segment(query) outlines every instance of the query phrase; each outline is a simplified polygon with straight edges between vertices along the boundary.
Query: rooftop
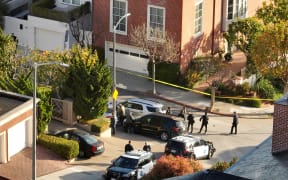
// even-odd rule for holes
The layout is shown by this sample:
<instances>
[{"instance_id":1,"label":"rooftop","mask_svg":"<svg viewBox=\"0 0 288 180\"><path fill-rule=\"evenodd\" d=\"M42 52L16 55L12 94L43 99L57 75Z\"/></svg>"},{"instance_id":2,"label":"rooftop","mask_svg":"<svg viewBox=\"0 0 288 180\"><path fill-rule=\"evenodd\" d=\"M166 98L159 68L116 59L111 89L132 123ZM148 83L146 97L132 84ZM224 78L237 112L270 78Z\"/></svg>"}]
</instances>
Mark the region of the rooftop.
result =
<instances>
[{"instance_id":1,"label":"rooftop","mask_svg":"<svg viewBox=\"0 0 288 180\"><path fill-rule=\"evenodd\" d=\"M268 138L249 153L240 159L235 164L225 171L225 173L233 174L234 175L251 179L258 180L256 179L262 180L269 179L286 180L288 176L288 152L283 153L275 155L272 155L272 138L271 136Z\"/></svg>"},{"instance_id":2,"label":"rooftop","mask_svg":"<svg viewBox=\"0 0 288 180\"><path fill-rule=\"evenodd\" d=\"M10 111L16 107L22 104L28 100L29 99L23 96L20 96L16 94L13 93L0 90L0 116L1 116L6 113Z\"/></svg>"}]
</instances>

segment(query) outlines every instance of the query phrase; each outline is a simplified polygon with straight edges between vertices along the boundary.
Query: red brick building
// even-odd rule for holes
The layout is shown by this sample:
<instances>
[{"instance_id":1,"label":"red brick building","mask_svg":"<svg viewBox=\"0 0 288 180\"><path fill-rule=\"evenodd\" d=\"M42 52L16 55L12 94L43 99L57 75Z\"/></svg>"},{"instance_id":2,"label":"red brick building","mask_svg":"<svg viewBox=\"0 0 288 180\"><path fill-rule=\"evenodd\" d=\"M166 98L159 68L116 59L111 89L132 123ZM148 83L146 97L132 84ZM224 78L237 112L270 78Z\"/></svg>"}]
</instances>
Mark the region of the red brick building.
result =
<instances>
[{"instance_id":1,"label":"red brick building","mask_svg":"<svg viewBox=\"0 0 288 180\"><path fill-rule=\"evenodd\" d=\"M226 30L230 22L240 17L244 18L254 15L257 8L261 7L263 0L173 0L93 0L93 33L94 31L93 44L96 46L105 47L105 54L109 64L112 65L113 53L113 28L121 17L130 12L131 15L123 19L120 24L116 27L116 47L117 67L143 73L147 73L147 67L148 57L138 48L133 46L129 41L129 34L133 27L145 24L147 27L147 33L156 28L161 31L171 33L174 39L180 43L180 48L181 55L178 61L183 69L187 66L191 58L207 54L212 54L216 52L218 48L225 48L225 43L222 37L222 32ZM153 38L153 33L148 33L147 38Z\"/></svg>"}]
</instances>

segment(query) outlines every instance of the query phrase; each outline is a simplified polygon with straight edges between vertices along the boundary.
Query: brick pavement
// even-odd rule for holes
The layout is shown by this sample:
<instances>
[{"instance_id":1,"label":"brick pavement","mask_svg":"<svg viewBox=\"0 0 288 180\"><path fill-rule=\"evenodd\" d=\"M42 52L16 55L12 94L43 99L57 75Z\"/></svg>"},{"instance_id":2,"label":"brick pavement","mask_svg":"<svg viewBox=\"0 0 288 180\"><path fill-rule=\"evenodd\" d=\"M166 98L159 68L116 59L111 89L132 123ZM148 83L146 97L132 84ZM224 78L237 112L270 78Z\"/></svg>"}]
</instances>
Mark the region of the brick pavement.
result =
<instances>
[{"instance_id":1,"label":"brick pavement","mask_svg":"<svg viewBox=\"0 0 288 180\"><path fill-rule=\"evenodd\" d=\"M12 180L31 180L32 174L32 148L25 148L25 149L13 156L9 162L5 164L0 164L0 180L1 180L1 176ZM48 149L45 148L39 145L37 145L37 168L36 166L37 173L37 177L51 173L65 168L70 167L70 166L67 161L57 155Z\"/></svg>"}]
</instances>

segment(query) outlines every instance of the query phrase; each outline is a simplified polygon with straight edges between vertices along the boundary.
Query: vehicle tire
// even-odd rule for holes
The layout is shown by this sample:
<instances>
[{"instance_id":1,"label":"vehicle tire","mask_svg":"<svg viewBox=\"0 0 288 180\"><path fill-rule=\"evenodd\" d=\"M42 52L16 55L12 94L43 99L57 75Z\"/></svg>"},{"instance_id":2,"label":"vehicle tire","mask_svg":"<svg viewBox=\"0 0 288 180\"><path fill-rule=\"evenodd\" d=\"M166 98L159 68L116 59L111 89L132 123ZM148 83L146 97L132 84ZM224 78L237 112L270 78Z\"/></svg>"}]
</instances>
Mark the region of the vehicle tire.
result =
<instances>
[{"instance_id":1,"label":"vehicle tire","mask_svg":"<svg viewBox=\"0 0 288 180\"><path fill-rule=\"evenodd\" d=\"M168 133L166 132L161 132L160 137L161 140L164 141L168 141L169 137Z\"/></svg>"},{"instance_id":2,"label":"vehicle tire","mask_svg":"<svg viewBox=\"0 0 288 180\"><path fill-rule=\"evenodd\" d=\"M78 156L81 158L87 157L86 156L86 155L84 151L83 150L79 150L79 152Z\"/></svg>"}]
</instances>

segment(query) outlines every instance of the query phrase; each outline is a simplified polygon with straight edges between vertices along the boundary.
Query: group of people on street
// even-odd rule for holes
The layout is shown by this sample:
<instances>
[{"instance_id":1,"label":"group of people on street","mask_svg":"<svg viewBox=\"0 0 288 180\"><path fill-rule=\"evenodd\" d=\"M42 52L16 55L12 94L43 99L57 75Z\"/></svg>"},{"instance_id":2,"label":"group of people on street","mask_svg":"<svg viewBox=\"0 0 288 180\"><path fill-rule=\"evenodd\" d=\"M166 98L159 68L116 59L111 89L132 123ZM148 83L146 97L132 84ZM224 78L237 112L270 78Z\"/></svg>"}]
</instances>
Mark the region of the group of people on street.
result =
<instances>
[{"instance_id":1,"label":"group of people on street","mask_svg":"<svg viewBox=\"0 0 288 180\"><path fill-rule=\"evenodd\" d=\"M117 107L117 114L115 115L113 111L112 113L112 117L111 115L110 121L111 135L114 136L115 136L116 132L116 127L118 123L119 126L123 126L123 122L126 117L126 113L125 106L121 104ZM118 121L119 119L119 123Z\"/></svg>"},{"instance_id":2,"label":"group of people on street","mask_svg":"<svg viewBox=\"0 0 288 180\"><path fill-rule=\"evenodd\" d=\"M129 152L134 150L134 148L132 144L131 145L131 140L129 140L127 144L126 144L124 149L125 153ZM145 143L143 147L143 150L149 152L151 152L151 147L145 140Z\"/></svg>"},{"instance_id":3,"label":"group of people on street","mask_svg":"<svg viewBox=\"0 0 288 180\"><path fill-rule=\"evenodd\" d=\"M193 133L193 128L195 121L194 117L192 113L187 113L187 111L185 105L181 110L179 114L178 113L178 117L182 117L185 122L187 118L187 131L188 133L190 128L190 133ZM205 128L204 132L206 135L207 131L207 128L209 119L208 114L208 106L205 110L204 115L201 116L199 120L201 122L201 126L199 132L197 133L201 133L203 128ZM236 111L234 111L233 114L233 119L230 134L237 134L238 119L238 115ZM172 108L168 107L166 113L166 114L171 115L171 109Z\"/></svg>"}]
</instances>

